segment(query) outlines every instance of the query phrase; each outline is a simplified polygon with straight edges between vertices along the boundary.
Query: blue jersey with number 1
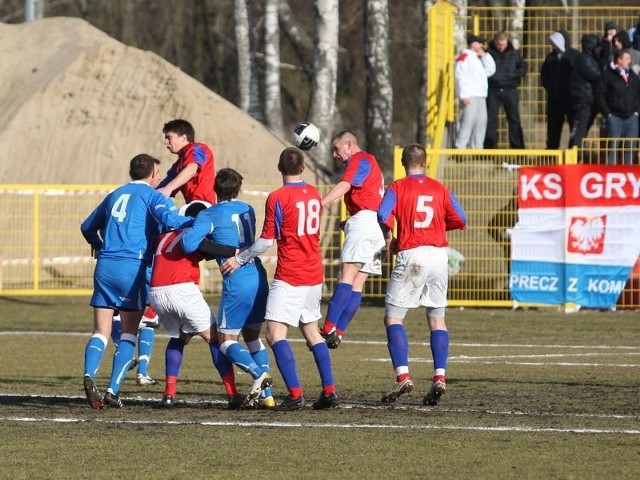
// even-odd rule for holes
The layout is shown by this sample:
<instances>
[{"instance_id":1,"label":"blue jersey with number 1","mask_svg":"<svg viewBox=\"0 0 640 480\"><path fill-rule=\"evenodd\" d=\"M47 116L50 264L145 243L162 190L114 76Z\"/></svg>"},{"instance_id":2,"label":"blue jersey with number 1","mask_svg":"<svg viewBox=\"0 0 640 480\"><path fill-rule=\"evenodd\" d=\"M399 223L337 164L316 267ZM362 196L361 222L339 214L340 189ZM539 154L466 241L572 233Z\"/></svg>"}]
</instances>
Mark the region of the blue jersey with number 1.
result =
<instances>
[{"instance_id":1,"label":"blue jersey with number 1","mask_svg":"<svg viewBox=\"0 0 640 480\"><path fill-rule=\"evenodd\" d=\"M258 257L252 262L244 264L233 273L223 278L223 291L218 312L217 325L220 330L235 331L250 323L259 323L264 321L268 285L266 273ZM201 241L206 237L215 243L244 248L251 246L254 242L256 218L254 209L247 203L237 200L221 202L199 213L196 218L192 227L186 230L182 238L182 246L186 254L196 251ZM219 265L227 259L223 257L215 257Z\"/></svg>"}]
</instances>

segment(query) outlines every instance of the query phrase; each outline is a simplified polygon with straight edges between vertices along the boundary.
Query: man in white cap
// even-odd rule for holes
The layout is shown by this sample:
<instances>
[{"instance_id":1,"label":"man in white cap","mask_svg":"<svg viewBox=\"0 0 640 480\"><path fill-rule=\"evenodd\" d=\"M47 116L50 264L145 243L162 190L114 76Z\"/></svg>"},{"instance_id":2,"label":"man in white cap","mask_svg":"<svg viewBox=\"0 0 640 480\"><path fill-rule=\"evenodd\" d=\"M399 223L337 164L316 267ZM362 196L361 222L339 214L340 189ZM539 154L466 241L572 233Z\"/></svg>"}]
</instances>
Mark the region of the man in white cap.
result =
<instances>
[{"instance_id":1,"label":"man in white cap","mask_svg":"<svg viewBox=\"0 0 640 480\"><path fill-rule=\"evenodd\" d=\"M485 40L475 35L469 34L467 38L467 48L463 49L456 59L455 64L455 84L457 95L460 100L460 108L459 125L455 141L455 148L462 149L469 147L473 149L482 149L486 132L487 116L486 100L488 93L488 80L496 71L495 60L482 48Z\"/></svg>"},{"instance_id":2,"label":"man in white cap","mask_svg":"<svg viewBox=\"0 0 640 480\"><path fill-rule=\"evenodd\" d=\"M571 101L570 81L571 73L579 52L570 46L570 40L567 32L560 30L552 33L549 37L549 41L552 47L552 51L546 57L540 72L542 84L547 93L547 138L546 145L547 149L559 149L563 125L567 121L571 130L574 116Z\"/></svg>"}]
</instances>

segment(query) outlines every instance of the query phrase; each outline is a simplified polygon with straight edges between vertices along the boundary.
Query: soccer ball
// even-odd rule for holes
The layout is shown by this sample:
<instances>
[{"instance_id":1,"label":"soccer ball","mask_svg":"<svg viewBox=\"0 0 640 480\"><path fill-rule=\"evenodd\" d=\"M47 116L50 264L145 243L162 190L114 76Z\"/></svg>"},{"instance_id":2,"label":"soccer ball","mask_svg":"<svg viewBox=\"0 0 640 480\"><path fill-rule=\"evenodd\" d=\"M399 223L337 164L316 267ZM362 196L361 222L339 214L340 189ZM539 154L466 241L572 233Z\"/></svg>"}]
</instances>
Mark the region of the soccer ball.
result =
<instances>
[{"instance_id":1,"label":"soccer ball","mask_svg":"<svg viewBox=\"0 0 640 480\"><path fill-rule=\"evenodd\" d=\"M309 122L304 122L297 125L293 130L293 141L296 146L302 150L307 151L315 147L319 143L320 132L318 128L313 124Z\"/></svg>"}]
</instances>

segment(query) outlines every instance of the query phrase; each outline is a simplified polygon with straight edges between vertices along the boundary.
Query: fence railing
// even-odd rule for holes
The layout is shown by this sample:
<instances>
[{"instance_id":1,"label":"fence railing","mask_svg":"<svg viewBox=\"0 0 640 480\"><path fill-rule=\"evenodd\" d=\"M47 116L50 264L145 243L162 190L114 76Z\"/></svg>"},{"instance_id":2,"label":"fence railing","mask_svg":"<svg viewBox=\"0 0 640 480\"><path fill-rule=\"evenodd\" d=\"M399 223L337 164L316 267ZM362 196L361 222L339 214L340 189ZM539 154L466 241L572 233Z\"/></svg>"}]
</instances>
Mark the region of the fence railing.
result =
<instances>
[{"instance_id":1,"label":"fence railing","mask_svg":"<svg viewBox=\"0 0 640 480\"><path fill-rule=\"evenodd\" d=\"M508 233L517 220L516 189L517 167L523 165L547 165L576 163L581 151L575 149L563 151L547 150L486 150L428 149L429 174L445 183L458 197L468 216L468 230L449 232L450 256L449 298L451 306L478 306L511 307L512 303L508 292L510 248ZM0 295L89 295L92 291L92 276L95 263L79 229L80 223L114 186L102 185L0 185ZM330 296L337 281L342 235L338 225L345 216L344 206L335 202L323 213L322 244L325 267L325 297ZM266 195L280 185L245 186L241 198L255 207L259 232L261 228ZM364 293L367 298L384 298L393 258L388 254L383 261L383 276L372 278L367 282ZM636 268L619 302L620 307L640 307L640 268ZM221 292L221 277L214 262L202 262L203 290L213 294ZM272 277L276 260L275 247L262 256L268 272ZM398 165L401 148L395 150L396 176L404 175ZM319 186L321 193L327 193L331 186ZM594 142L593 155L600 155L597 149L599 142Z\"/></svg>"}]
</instances>

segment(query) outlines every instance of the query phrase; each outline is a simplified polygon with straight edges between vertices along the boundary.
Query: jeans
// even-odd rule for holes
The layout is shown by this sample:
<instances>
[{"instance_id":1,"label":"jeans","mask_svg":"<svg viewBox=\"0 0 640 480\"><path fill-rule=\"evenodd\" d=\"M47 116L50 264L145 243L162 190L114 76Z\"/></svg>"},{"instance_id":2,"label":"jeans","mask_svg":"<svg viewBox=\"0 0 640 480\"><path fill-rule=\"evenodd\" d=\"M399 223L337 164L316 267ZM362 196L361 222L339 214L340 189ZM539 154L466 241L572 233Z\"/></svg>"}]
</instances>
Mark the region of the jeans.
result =
<instances>
[{"instance_id":1,"label":"jeans","mask_svg":"<svg viewBox=\"0 0 640 480\"><path fill-rule=\"evenodd\" d=\"M630 165L637 162L632 161L636 155L637 157L638 143L637 139L639 131L639 118L637 113L627 118L610 115L607 119L607 137L611 139L607 143L608 154L607 155L607 164L612 165L616 165L619 155L618 150L619 144L622 143L623 153L623 164ZM629 139L621 142L620 139Z\"/></svg>"}]
</instances>

